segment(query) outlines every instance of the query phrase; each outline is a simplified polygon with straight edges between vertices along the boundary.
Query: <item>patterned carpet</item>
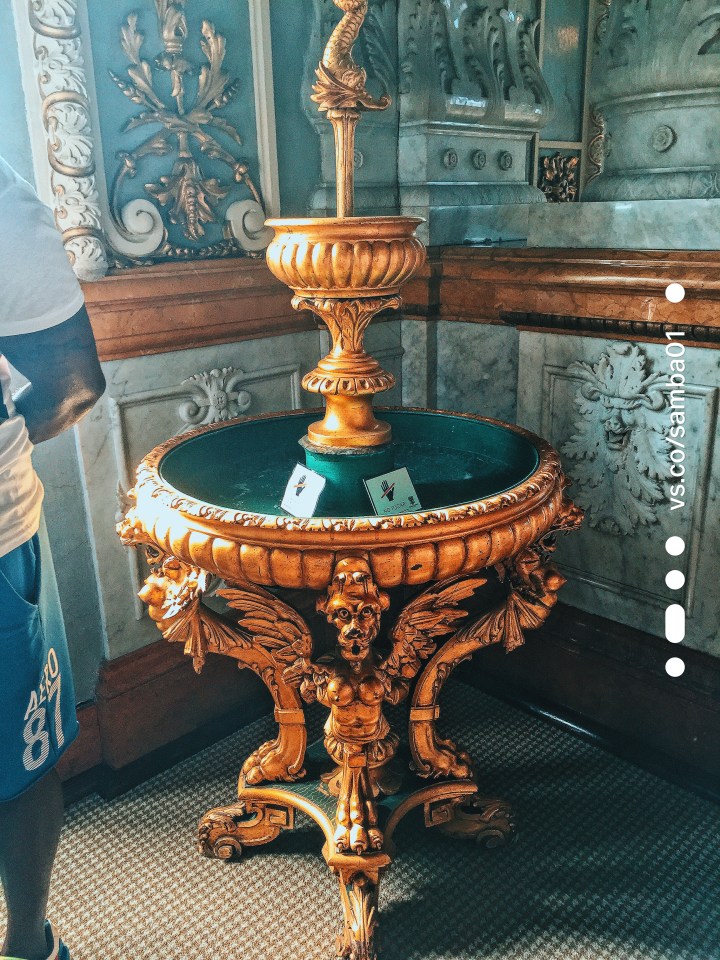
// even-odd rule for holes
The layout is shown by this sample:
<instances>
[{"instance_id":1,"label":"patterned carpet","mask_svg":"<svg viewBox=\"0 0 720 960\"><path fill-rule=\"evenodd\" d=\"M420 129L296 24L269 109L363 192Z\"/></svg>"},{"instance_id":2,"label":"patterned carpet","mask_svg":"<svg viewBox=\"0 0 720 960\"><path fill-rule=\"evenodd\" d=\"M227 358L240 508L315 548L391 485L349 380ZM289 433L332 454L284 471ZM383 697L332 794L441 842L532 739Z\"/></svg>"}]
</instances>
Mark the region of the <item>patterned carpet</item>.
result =
<instances>
[{"instance_id":1,"label":"patterned carpet","mask_svg":"<svg viewBox=\"0 0 720 960\"><path fill-rule=\"evenodd\" d=\"M513 801L521 833L511 849L487 850L437 835L409 819L396 833L400 855L384 880L381 895L381 960L711 960L720 958L720 861L718 808L559 730L457 682L447 689L442 722L480 759L487 792ZM71 807L59 857L50 914L66 937L75 960L322 960L334 957L334 934L340 918L338 892L319 854L320 832L303 818L298 829L232 866L204 859L194 851L196 821L209 807L231 802L240 760L273 731L272 722L263 719L110 803L93 796Z\"/></svg>"}]
</instances>

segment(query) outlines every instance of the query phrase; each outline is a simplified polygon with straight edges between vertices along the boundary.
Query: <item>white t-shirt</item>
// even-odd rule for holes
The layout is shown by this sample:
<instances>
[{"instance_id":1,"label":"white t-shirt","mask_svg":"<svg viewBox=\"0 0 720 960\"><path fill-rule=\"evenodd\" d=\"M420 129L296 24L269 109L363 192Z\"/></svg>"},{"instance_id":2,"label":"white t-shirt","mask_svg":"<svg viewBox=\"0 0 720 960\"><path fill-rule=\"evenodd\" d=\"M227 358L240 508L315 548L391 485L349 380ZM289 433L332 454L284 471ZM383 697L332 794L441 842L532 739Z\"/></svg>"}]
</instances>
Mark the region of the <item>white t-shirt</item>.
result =
<instances>
[{"instance_id":1,"label":"white t-shirt","mask_svg":"<svg viewBox=\"0 0 720 960\"><path fill-rule=\"evenodd\" d=\"M0 338L42 331L70 319L83 305L82 291L68 260L51 211L39 200L31 186L21 179L4 160L0 157ZM32 446L23 418L16 413L10 392L10 371L6 358L0 353L0 504L0 556L6 555L32 537L38 531L44 489L31 463Z\"/></svg>"}]
</instances>

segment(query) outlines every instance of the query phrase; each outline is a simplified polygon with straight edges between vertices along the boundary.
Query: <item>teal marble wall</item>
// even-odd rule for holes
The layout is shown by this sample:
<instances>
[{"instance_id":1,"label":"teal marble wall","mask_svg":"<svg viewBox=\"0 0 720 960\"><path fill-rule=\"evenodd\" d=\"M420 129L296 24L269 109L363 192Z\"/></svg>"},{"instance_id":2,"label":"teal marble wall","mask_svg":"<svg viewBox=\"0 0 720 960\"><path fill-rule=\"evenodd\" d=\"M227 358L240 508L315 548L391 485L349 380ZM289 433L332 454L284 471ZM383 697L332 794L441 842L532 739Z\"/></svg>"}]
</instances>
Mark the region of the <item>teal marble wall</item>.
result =
<instances>
[{"instance_id":1,"label":"teal marble wall","mask_svg":"<svg viewBox=\"0 0 720 960\"><path fill-rule=\"evenodd\" d=\"M172 103L170 74L157 68L155 58L163 52L154 3L123 0L109 4L104 0L87 0L105 172L108 184L112 184L118 170L120 155L136 148L151 135L161 131L162 125L155 123L128 129L128 124L145 110L125 96L110 77L110 70L127 81L128 60L120 45L121 30L129 14L138 13L137 28L145 37L141 56L152 65L156 91L163 100ZM193 105L198 85L198 70L208 62L201 50L203 20L210 21L226 41L223 70L238 81L237 94L225 105L216 109L216 115L239 131L243 143L239 145L226 133L215 128L211 131L222 147L235 157L247 163L251 177L257 187L259 176L249 16L246 0L231 4L218 0L206 0L201 4L188 4L186 8L188 35L183 52L192 69L185 76L187 109ZM218 223L206 224L202 245L221 241L225 209L233 202L251 196L245 185L234 183L231 169L220 160L200 151L191 138L191 150L206 179L216 178L223 187L229 188L228 194L217 203ZM172 137L167 155L148 155L138 163L137 177L126 180L121 194L120 206L138 197L150 199L143 186L149 182L158 183L162 177L170 174L177 156L176 143ZM169 225L169 236L172 243L194 246L177 226Z\"/></svg>"},{"instance_id":2,"label":"teal marble wall","mask_svg":"<svg viewBox=\"0 0 720 960\"><path fill-rule=\"evenodd\" d=\"M3 54L0 58L0 153L15 170L30 183L34 183L34 176L26 117L13 13L9 2L0 3L0 35L3 39Z\"/></svg>"},{"instance_id":3,"label":"teal marble wall","mask_svg":"<svg viewBox=\"0 0 720 960\"><path fill-rule=\"evenodd\" d=\"M313 0L272 0L270 6L272 39L279 176L282 215L290 217L306 216L310 206L313 192L321 179L320 141L309 120L305 100L309 92L306 85L307 59L310 46L313 15Z\"/></svg>"},{"instance_id":4,"label":"teal marble wall","mask_svg":"<svg viewBox=\"0 0 720 960\"><path fill-rule=\"evenodd\" d=\"M542 140L577 141L581 140L584 101L583 88L587 26L587 4L573 0L549 0L546 6L544 29L543 74L552 93L555 104L555 112L542 132Z\"/></svg>"}]
</instances>

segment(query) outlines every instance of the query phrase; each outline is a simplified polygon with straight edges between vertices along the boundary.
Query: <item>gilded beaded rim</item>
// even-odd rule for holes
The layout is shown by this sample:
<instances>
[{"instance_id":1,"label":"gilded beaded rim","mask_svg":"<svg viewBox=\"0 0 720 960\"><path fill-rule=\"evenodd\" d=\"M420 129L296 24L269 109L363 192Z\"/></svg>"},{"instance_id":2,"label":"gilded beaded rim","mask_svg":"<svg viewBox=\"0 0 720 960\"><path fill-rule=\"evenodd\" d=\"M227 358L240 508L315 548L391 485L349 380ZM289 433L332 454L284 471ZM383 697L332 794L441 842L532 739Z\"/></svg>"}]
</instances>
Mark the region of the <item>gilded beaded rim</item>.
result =
<instances>
[{"instance_id":1,"label":"gilded beaded rim","mask_svg":"<svg viewBox=\"0 0 720 960\"><path fill-rule=\"evenodd\" d=\"M197 500L166 484L160 477L159 465L165 455L189 439L227 427L233 424L296 416L308 416L308 411L298 410L260 415L249 418L237 418L202 427L173 438L154 448L141 462L137 470L136 492L145 491L149 488L150 496L161 504L190 518L238 527L313 532L331 531L347 533L394 529L405 529L449 523L495 514L534 499L543 499L553 491L562 477L559 455L545 440L520 427L482 416L448 411L406 407L386 407L377 410L442 414L464 419L484 422L510 430L530 441L539 454L539 465L530 477L512 489L492 497L442 509L388 517L327 518L298 518L233 510Z\"/></svg>"}]
</instances>

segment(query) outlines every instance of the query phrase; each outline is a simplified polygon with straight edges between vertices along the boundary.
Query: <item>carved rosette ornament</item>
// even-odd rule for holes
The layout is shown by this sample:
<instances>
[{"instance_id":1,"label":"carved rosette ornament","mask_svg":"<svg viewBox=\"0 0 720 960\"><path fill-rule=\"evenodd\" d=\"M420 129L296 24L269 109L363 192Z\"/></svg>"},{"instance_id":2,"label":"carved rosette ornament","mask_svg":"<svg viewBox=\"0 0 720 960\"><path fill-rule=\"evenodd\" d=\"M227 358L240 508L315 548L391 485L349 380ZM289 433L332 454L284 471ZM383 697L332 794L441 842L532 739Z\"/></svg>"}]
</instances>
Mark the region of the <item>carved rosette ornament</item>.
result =
<instances>
[{"instance_id":1,"label":"carved rosette ornament","mask_svg":"<svg viewBox=\"0 0 720 960\"><path fill-rule=\"evenodd\" d=\"M103 234L100 201L96 183L93 139L80 25L78 21L78 0L30 0L28 7L38 88L42 102L42 117L47 137L47 149L55 219L62 236L65 249L77 275L82 280L95 280L107 274L108 266Z\"/></svg>"}]
</instances>

